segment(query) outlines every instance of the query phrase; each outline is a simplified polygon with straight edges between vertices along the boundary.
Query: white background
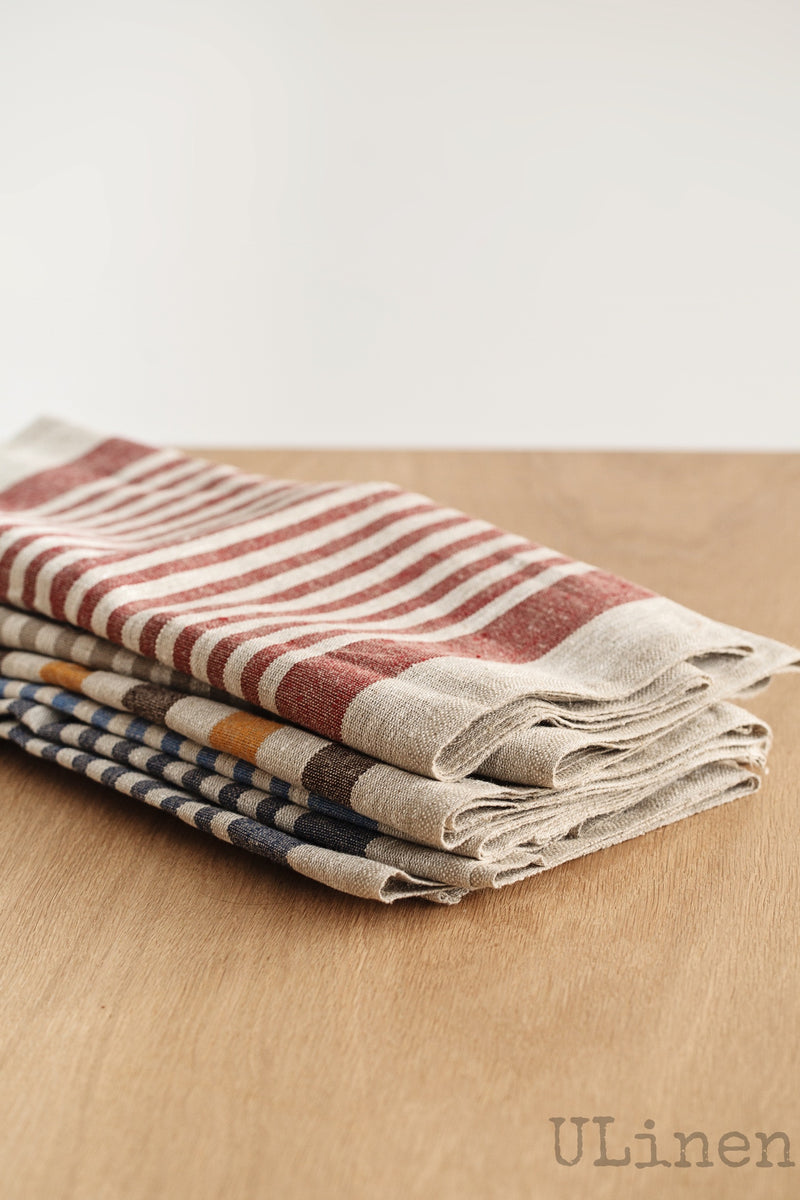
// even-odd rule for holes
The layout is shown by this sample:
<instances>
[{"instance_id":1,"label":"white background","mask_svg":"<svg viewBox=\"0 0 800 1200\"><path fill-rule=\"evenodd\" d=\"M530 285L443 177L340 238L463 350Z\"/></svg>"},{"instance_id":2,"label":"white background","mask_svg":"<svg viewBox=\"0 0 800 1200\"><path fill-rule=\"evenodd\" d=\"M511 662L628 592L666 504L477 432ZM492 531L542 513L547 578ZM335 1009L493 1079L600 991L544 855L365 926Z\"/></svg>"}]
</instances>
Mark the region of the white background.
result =
<instances>
[{"instance_id":1,"label":"white background","mask_svg":"<svg viewBox=\"0 0 800 1200\"><path fill-rule=\"evenodd\" d=\"M151 441L187 444L793 448L800 446L800 6L797 0L364 0L137 0L0 1L0 436L44 412Z\"/></svg>"}]
</instances>

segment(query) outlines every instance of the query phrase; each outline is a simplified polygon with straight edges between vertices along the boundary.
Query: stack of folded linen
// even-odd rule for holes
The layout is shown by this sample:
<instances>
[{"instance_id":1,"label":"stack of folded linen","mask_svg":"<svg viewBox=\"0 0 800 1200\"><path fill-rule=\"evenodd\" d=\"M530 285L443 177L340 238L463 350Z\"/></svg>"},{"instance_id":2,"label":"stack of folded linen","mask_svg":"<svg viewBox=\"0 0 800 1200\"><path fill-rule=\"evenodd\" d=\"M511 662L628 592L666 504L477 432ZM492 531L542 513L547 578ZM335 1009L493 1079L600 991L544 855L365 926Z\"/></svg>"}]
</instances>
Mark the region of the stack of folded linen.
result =
<instances>
[{"instance_id":1,"label":"stack of folded linen","mask_svg":"<svg viewBox=\"0 0 800 1200\"><path fill-rule=\"evenodd\" d=\"M730 700L763 688L772 674L800 665L796 648L713 621L650 591L388 483L307 483L270 479L46 419L37 423L0 451L0 734L6 740L334 888L387 902L414 896L451 904L473 889L503 885L756 790L769 745L770 729Z\"/></svg>"}]
</instances>

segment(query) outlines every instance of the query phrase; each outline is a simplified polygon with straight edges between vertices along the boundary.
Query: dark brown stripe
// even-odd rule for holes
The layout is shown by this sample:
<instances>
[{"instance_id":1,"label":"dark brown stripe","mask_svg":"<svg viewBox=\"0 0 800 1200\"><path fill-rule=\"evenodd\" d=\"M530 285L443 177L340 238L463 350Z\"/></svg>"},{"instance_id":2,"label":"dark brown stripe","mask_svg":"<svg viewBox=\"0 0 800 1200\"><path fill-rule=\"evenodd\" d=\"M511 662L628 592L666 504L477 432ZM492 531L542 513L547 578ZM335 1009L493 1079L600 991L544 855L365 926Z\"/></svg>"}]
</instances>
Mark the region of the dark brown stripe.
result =
<instances>
[{"instance_id":1,"label":"dark brown stripe","mask_svg":"<svg viewBox=\"0 0 800 1200\"><path fill-rule=\"evenodd\" d=\"M302 777L302 785L310 792L344 805L350 806L352 790L358 779L375 764L375 760L340 744L331 743L324 747L311 758L304 769Z\"/></svg>"},{"instance_id":2,"label":"dark brown stripe","mask_svg":"<svg viewBox=\"0 0 800 1200\"><path fill-rule=\"evenodd\" d=\"M182 694L162 686L150 683L143 683L135 686L125 693L122 701L127 710L154 723L163 725L168 711L177 700L183 698Z\"/></svg>"}]
</instances>

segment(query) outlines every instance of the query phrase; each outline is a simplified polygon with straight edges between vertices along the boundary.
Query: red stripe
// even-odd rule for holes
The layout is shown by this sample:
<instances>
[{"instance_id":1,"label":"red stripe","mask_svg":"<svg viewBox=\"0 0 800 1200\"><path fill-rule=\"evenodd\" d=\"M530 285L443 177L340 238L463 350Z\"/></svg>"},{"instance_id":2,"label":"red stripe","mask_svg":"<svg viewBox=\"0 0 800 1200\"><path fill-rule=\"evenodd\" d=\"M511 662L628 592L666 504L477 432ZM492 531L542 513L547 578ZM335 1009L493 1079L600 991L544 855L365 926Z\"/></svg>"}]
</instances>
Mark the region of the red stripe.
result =
<instances>
[{"instance_id":1,"label":"red stripe","mask_svg":"<svg viewBox=\"0 0 800 1200\"><path fill-rule=\"evenodd\" d=\"M106 494L114 496L120 488L134 488L138 490L159 476L181 464L181 458L176 455L174 459L156 464L149 470L137 475L132 479L120 483L111 476L105 477L76 503L71 502L58 508L49 510L47 516L56 518L70 514ZM130 496L124 495L117 502L101 509L97 515L104 515L129 502ZM192 478L196 472L190 471L182 478ZM94 521L96 516L92 515L81 520ZM92 528L98 527L92 524Z\"/></svg>"},{"instance_id":2,"label":"red stripe","mask_svg":"<svg viewBox=\"0 0 800 1200\"><path fill-rule=\"evenodd\" d=\"M284 717L338 740L349 705L370 684L398 676L418 662L455 656L516 665L537 660L600 614L622 604L652 596L652 592L598 570L565 578L527 597L477 631L432 642L422 640L478 613L522 582L569 560L559 555L520 566L504 579L494 580L451 610L404 629L400 641L381 635L381 624L434 604L487 570L535 547L523 542L490 552L425 588L423 575L459 552L497 537L501 531L488 527L434 551L349 595L314 605L314 594L325 588L372 571L406 549L436 532L471 520L462 514L440 517L436 523L411 531L357 561L239 606L242 612L263 605L262 623L256 628L225 635L229 618L203 617L236 589L269 580L303 565L321 569L321 560L419 512L437 511L434 504L409 495L409 508L381 516L315 550L264 563L237 576L162 596L120 604L111 615L107 634L119 642L124 624L134 614L160 608L150 616L141 634L139 650L153 658L159 632L178 615L193 622L179 634L172 659L178 669L188 671L196 640L209 631L220 639L211 647L202 674L219 687L231 655L257 638L332 617L332 629L300 633L251 654L242 673L240 695L256 703L265 670L289 651L310 648L335 636L356 637L355 628L375 625L377 636L301 661L290 668L277 689L275 708ZM120 499L112 491L101 523L79 561L59 570L51 581L52 613L61 618L69 591L88 569L99 565L125 572L93 584L81 602L75 624L90 629L100 600L116 589L222 563L234 563L240 556L263 551L267 557L286 541L316 531L403 493L391 485L293 524L135 572L125 563L140 553L148 530L160 529L151 540L153 553L169 554L184 528L183 546L199 540L199 529L237 537L241 510L261 512L286 491L292 499L278 507L279 513L327 495L335 502L345 485L307 486L285 483L203 522L209 492L226 481L211 464L201 464L169 493L152 484L178 464L173 460L141 475ZM91 485L90 496L114 488L108 474L155 453L152 449L123 439L109 439L72 462L37 473L0 493L0 504L13 511L40 504L78 486ZM20 552L41 538L90 528L91 517L70 526L69 513L79 511L88 498L38 519L0 559L0 594L8 591L10 571ZM24 571L23 605L32 609L41 570L63 547L42 549ZM144 495L152 489L154 503L126 521L106 519L130 501L130 491ZM342 610L385 596L386 607L366 617L347 620ZM170 504L192 497L191 507L160 525L152 518ZM416 581L424 590L393 604L390 593ZM245 477L221 502L248 490L257 477ZM309 603L301 609L283 613L278 606L308 596ZM182 496L180 488L192 480L204 482ZM180 614L162 612L165 605L182 605ZM103 537L103 527L123 531Z\"/></svg>"},{"instance_id":3,"label":"red stripe","mask_svg":"<svg viewBox=\"0 0 800 1200\"><path fill-rule=\"evenodd\" d=\"M276 505L275 500L297 491L297 486L291 483L254 496L252 484L231 490L223 496L202 502L162 522L152 522L142 529L128 529L122 526L122 532L114 532L113 537L127 540L131 532L148 534L133 544L157 551L166 537L172 542L176 535L189 530L191 541L229 529L233 524L250 521L282 511L290 507L291 501ZM194 522L194 515L236 496L245 490L250 492L240 502L203 520Z\"/></svg>"},{"instance_id":4,"label":"red stripe","mask_svg":"<svg viewBox=\"0 0 800 1200\"><path fill-rule=\"evenodd\" d=\"M106 564L119 563L132 554L139 554L152 550L157 552L161 543L160 536L153 545L153 539L141 538L134 541L114 533L103 536L94 533L91 539L88 535L85 539L89 544L86 548L92 554L81 560L82 568L89 569L98 565L99 558L104 557ZM21 604L28 607L33 603L39 576L45 565L62 554L65 549L79 547L66 547L62 545L41 551L25 568ZM40 529L18 539L0 558L0 594L8 594L11 570L18 554L26 547L44 536L52 536L54 531ZM192 527L193 535L197 537L218 532L227 527L227 522L244 509L256 507L251 499L228 511L216 521L209 521L205 526L201 523ZM270 500L290 489L291 484L268 493ZM172 526L169 531L173 539L177 528ZM255 512L253 518L264 514ZM69 522L63 526L69 531ZM19 526L8 526L9 530ZM202 504L196 507L202 509Z\"/></svg>"},{"instance_id":5,"label":"red stripe","mask_svg":"<svg viewBox=\"0 0 800 1200\"><path fill-rule=\"evenodd\" d=\"M72 502L42 515L32 514L32 520L3 524L0 528L4 533L33 525L33 530L14 541L0 556L0 584L3 594L7 592L11 567L22 549L32 544L40 537L52 537L59 528L73 534L78 529L82 541L88 543L88 549L113 550L116 544L110 537L97 537L95 531L103 527L94 523L94 515L79 518L81 525L76 527L73 520L64 519L105 493L112 495L122 488L137 491L144 491L143 484L173 468L177 464L174 460L168 463L161 463L138 475L133 481L121 483L111 475L102 477L94 488L77 503ZM36 562L35 572L50 558L62 553L64 546L37 555L26 570L26 575ZM114 505L101 509L99 515L104 515L113 509L130 502L130 495L126 495Z\"/></svg>"},{"instance_id":6,"label":"red stripe","mask_svg":"<svg viewBox=\"0 0 800 1200\"><path fill-rule=\"evenodd\" d=\"M432 531L468 521L468 517L459 516L448 518L402 536L372 555L276 595L282 600L309 592L355 575L365 568L365 562L371 567L429 535ZM326 553L336 553L402 519L430 509L431 505L425 504L397 513L388 514L360 530L352 532L325 545ZM189 661L195 643L204 632L225 625L234 618L228 616L207 619L182 631L176 640L173 657L174 661ZM154 655L155 643L160 631L176 614L162 614L153 617L143 631L140 643L144 654ZM307 555L297 555L278 564L272 570L260 572L260 578L266 579L272 574L293 569L307 560ZM231 649L258 634L248 631L243 631L223 640ZM254 607L272 598L266 597L247 602L247 607ZM263 613L264 621L270 620L271 614L268 610ZM188 610L201 616L203 609ZM270 625L270 630L280 626ZM219 607L218 602L210 608Z\"/></svg>"},{"instance_id":7,"label":"red stripe","mask_svg":"<svg viewBox=\"0 0 800 1200\"><path fill-rule=\"evenodd\" d=\"M95 533L88 539L87 556L72 565L72 571L84 571L98 565L98 559L103 557L107 565L123 562L127 557L150 551L157 553L161 546L161 539L155 540L140 537L133 541L122 535ZM65 546L42 550L26 567L23 576L23 603L31 603L25 597L34 597L38 576L46 563L59 556L65 550ZM17 554L27 545L44 536L52 536L53 530L38 530L17 541L0 560L0 588L7 589L10 571ZM61 526L66 530L70 530L69 521ZM211 534L220 531L216 526L212 526Z\"/></svg>"},{"instance_id":8,"label":"red stripe","mask_svg":"<svg viewBox=\"0 0 800 1200\"><path fill-rule=\"evenodd\" d=\"M131 463L155 453L154 449L124 439L110 438L70 462L46 469L19 481L0 493L0 505L7 509L17 510L37 506L63 493L117 471Z\"/></svg>"},{"instance_id":9,"label":"red stripe","mask_svg":"<svg viewBox=\"0 0 800 1200\"><path fill-rule=\"evenodd\" d=\"M470 518L452 518L406 536L390 546L327 576L265 598L269 617L284 617L291 622L303 618L316 619L388 594L400 587L417 580L422 584L422 575L456 554L497 538L497 531L490 528L457 540L430 552L376 584L327 602L300 609L282 611L276 606L285 601L311 594L327 586L353 578L389 559L409 546L441 528L468 522ZM490 555L456 568L442 580L394 607L380 610L379 614L356 618L360 621L381 620L390 614L402 614L429 602L434 594L443 595L463 583L488 564ZM515 553L518 547L496 551L492 557L497 563ZM248 601L247 606L258 601Z\"/></svg>"},{"instance_id":10,"label":"red stripe","mask_svg":"<svg viewBox=\"0 0 800 1200\"><path fill-rule=\"evenodd\" d=\"M599 569L594 569L583 575L566 576L543 591L527 598L480 630L453 641L457 654L494 661L519 664L536 660L557 646L573 633L604 612L623 604L654 597L652 591Z\"/></svg>"},{"instance_id":11,"label":"red stripe","mask_svg":"<svg viewBox=\"0 0 800 1200\"><path fill-rule=\"evenodd\" d=\"M356 695L377 680L396 677L413 665L448 652L436 644L388 642L377 638L334 651L324 656L304 660L294 665L280 683L276 696L275 711L294 723L313 729L321 735L336 741L340 740L343 720L348 707ZM259 690L250 683L247 690L257 696Z\"/></svg>"},{"instance_id":12,"label":"red stripe","mask_svg":"<svg viewBox=\"0 0 800 1200\"><path fill-rule=\"evenodd\" d=\"M453 586L446 578L411 600L382 610L374 614L315 633L301 633L257 652L262 669L286 652L308 646L331 637L353 635L352 625L373 622L378 624L392 616L401 615L436 600ZM411 642L414 634L432 631L464 619L526 579L530 579L556 564L570 561L560 555L526 565L508 578L494 582L443 616L407 628L403 633ZM223 676L228 659L237 648L259 638L290 628L297 623L295 613L282 616L265 613L265 624L225 636L211 648L205 670L207 679L220 689L225 686ZM213 621L199 622L180 632L170 662L180 670L191 674L191 655L195 644L209 629L223 626L229 618L218 618ZM510 556L514 551L507 549L484 557L473 565L475 571L484 570Z\"/></svg>"},{"instance_id":13,"label":"red stripe","mask_svg":"<svg viewBox=\"0 0 800 1200\"><path fill-rule=\"evenodd\" d=\"M126 481L119 490L123 490L124 494L114 503L93 514L79 518L93 530L102 530L115 525L117 519L112 516L110 520L105 520L109 515L130 504L136 495L152 495L154 490L152 486L154 479L175 469L179 462L170 461L131 481ZM157 484L159 500L157 504L134 515L130 520L137 520L142 516L149 515L152 511L173 502L177 498L174 494L175 489L182 489L189 483L197 480L208 474L209 468L206 463L196 463L195 469L183 472L175 481ZM73 508L60 510L58 514L69 518ZM220 480L215 479L202 486L205 488ZM204 488L196 488L193 490L199 492Z\"/></svg>"},{"instance_id":14,"label":"red stripe","mask_svg":"<svg viewBox=\"0 0 800 1200\"><path fill-rule=\"evenodd\" d=\"M276 617L285 616L291 623L297 616L314 620L392 591L417 579L423 587L422 575L454 554L492 540L496 537L496 530L486 530L431 553L417 563L408 566L383 583L323 605L282 613L279 609L272 614ZM428 586L399 602L367 615L343 619L343 624L379 623L409 614L444 597L491 567L506 562L519 553L519 545L498 549L457 568L436 583ZM443 615L414 628L421 631L461 619L460 614L475 611L497 595L507 592L518 582L538 574L546 568L569 560L554 554L549 557L523 566Z\"/></svg>"},{"instance_id":15,"label":"red stripe","mask_svg":"<svg viewBox=\"0 0 800 1200\"><path fill-rule=\"evenodd\" d=\"M161 536L161 530L172 532L188 524L195 535L197 527L192 523L192 517L209 506L209 497L205 494L224 483L226 478L211 477L199 486L195 486L180 495L166 493L154 504L122 520L113 520L92 527L104 530L111 529L115 537L128 537L133 533L141 534L154 529L159 529L159 535L151 535L153 540ZM232 499L249 490L252 494L255 485L251 482L240 484L217 498L211 498L210 503L214 504ZM158 521L151 518L177 503L190 501L198 497L198 502ZM247 503L247 498L238 505L233 505L228 511L232 513ZM251 494L249 502L254 502ZM270 498L275 494L270 492ZM259 498L264 499L263 493Z\"/></svg>"},{"instance_id":16,"label":"red stripe","mask_svg":"<svg viewBox=\"0 0 800 1200\"><path fill-rule=\"evenodd\" d=\"M315 616L344 607L366 595L387 590L398 580L408 575L413 578L417 572L413 566L387 579L384 584L349 595L325 605L283 613L272 606L328 587L369 570L439 530L468 522L469 517L451 517L405 534L372 554L288 589L241 602L239 616L229 614L210 618L183 630L176 641L175 654L183 659L202 632L216 628L237 619L246 619L249 612L253 619L283 618L291 624L309 614ZM207 605L184 605L180 614L170 613L155 614L144 628L140 639L141 653L153 655L157 637L166 624L178 615L202 617L204 611L214 612L226 598L224 593ZM389 525L426 509L423 505L387 515L360 530L326 544L326 553L333 554L372 535ZM228 582L232 587L288 572L308 561L308 555L298 555L275 564L273 569L259 571L255 579L250 574ZM161 598L157 603L175 605L203 595L219 593L219 586L213 589L206 587ZM495 536L493 530L452 544L459 547ZM125 611L145 611L153 600L143 600L124 606ZM236 644L255 636L249 630L234 636ZM122 607L114 613L113 621L123 611ZM259 605L265 606L263 613L257 612Z\"/></svg>"},{"instance_id":17,"label":"red stripe","mask_svg":"<svg viewBox=\"0 0 800 1200\"><path fill-rule=\"evenodd\" d=\"M38 542L40 538L53 535L55 531L47 533L40 529L35 532L26 534L15 541L13 545L5 550L0 558L0 595L6 598L10 596L10 581L11 571L18 555L27 547ZM27 584L27 576L32 571L38 572L39 565L48 558L63 551L64 547L58 548L40 552L27 566L23 580ZM0 527L0 531L4 533L20 527L17 525L5 524ZM25 605L24 599L21 603Z\"/></svg>"},{"instance_id":18,"label":"red stripe","mask_svg":"<svg viewBox=\"0 0 800 1200\"><path fill-rule=\"evenodd\" d=\"M293 566L312 561L318 551L301 553L266 567L262 565L238 576L228 577L190 589L159 596L155 602L161 606L187 602L194 598L217 596L223 597L233 589L268 578ZM95 584L82 600L77 619L78 624L89 625L97 605L104 594L128 583L138 583L146 579L161 578L177 569L186 570L205 565L217 564L229 557L227 549L223 552L211 551L173 564L171 572L168 564L155 567ZM336 520L366 509L384 498L385 494L377 493L373 496L341 505L325 514L311 517L269 534L238 543L238 554L252 553L305 534ZM144 611L154 603L153 598L142 598L116 607L110 617L106 634L112 641L117 639L126 620L137 611ZM372 527L368 525L347 537L355 541ZM372 523L376 525L399 519L395 513ZM282 512L302 502L305 497L300 497L291 504L283 505ZM325 552L335 543L326 543Z\"/></svg>"},{"instance_id":19,"label":"red stripe","mask_svg":"<svg viewBox=\"0 0 800 1200\"><path fill-rule=\"evenodd\" d=\"M115 482L113 475L102 474L96 486L76 504L71 503L41 516L33 514L34 531L17 538L0 556L0 594L7 596L9 592L11 571L18 555L28 546L33 544L41 537L52 537L60 528L73 534L78 527L83 541L102 553L113 552L115 545L113 539L94 536L90 518L81 518L82 526L76 527L64 517L105 492L114 492ZM42 551L34 557L25 569L20 603L27 608L33 604L37 574L44 564L64 551L62 546ZM81 459L69 465L69 469L111 446L111 456L97 467L95 472L110 470L117 471L147 455L133 453L128 461L120 461L114 449L120 445L144 451L138 444L111 439ZM119 486L139 488L142 481L150 480L175 466L173 462L158 465L140 475L130 485L126 483ZM1 525L2 533L24 528L24 524L9 523ZM53 468L48 474L62 472L68 468ZM84 481L79 480L68 485L70 490ZM127 503L131 497L126 497L118 503ZM36 527L37 520L48 524ZM35 503L45 503L44 498ZM157 453L149 449L148 454ZM4 499L0 493L0 504Z\"/></svg>"},{"instance_id":20,"label":"red stripe","mask_svg":"<svg viewBox=\"0 0 800 1200\"><path fill-rule=\"evenodd\" d=\"M135 583L164 578L178 571L216 565L248 553L255 552L323 526L335 519L348 516L376 502L385 495L395 495L394 490L345 504L292 524L275 532L255 536L180 559L173 558L143 570L136 570L99 581L92 586L83 597L75 623L90 629L94 610L104 595L127 583ZM57 573L51 585L51 608L56 619L66 619L64 605L71 587L92 564L90 559L70 564ZM306 497L301 496L282 507L280 511L284 512L302 503ZM128 553L121 552L107 561L123 565ZM169 543L163 547L155 546L153 552L170 549ZM215 528L209 536L222 531Z\"/></svg>"},{"instance_id":21,"label":"red stripe","mask_svg":"<svg viewBox=\"0 0 800 1200\"><path fill-rule=\"evenodd\" d=\"M415 641L397 643L380 639L359 643L293 665L277 689L275 709L282 717L340 741L344 717L352 700L372 683L402 674L410 665L442 656L455 656L510 663L533 662L601 613L622 604L652 596L652 592L599 570L580 576L568 576L522 602L478 632L435 644ZM251 674L244 698L258 702L258 682ZM269 662L260 665L259 677Z\"/></svg>"}]
</instances>

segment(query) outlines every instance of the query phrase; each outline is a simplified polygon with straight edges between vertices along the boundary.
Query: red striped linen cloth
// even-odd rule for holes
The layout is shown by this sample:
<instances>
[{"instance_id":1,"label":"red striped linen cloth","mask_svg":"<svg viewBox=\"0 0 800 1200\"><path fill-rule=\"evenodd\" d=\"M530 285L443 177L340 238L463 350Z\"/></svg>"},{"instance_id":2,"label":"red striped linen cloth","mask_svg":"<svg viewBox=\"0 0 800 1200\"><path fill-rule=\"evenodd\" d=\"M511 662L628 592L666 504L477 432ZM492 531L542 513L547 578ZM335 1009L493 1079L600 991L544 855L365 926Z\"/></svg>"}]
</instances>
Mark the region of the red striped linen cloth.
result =
<instances>
[{"instance_id":1,"label":"red striped linen cloth","mask_svg":"<svg viewBox=\"0 0 800 1200\"><path fill-rule=\"evenodd\" d=\"M58 655L59 629L71 662L81 662L80 637L125 678L134 662L148 662L151 681L253 714L269 714L281 736L312 736L325 756L325 782L346 803L375 768L395 769L404 786L380 804L385 826L424 843L428 822L420 788L426 779L444 814L455 783L480 781L507 806L534 793L553 804L615 793L618 812L626 772L642 786L665 786L677 738L696 750L709 743L708 713L764 686L772 674L798 666L797 649L705 617L640 586L389 483L308 483L264 478L130 440L100 435L54 420L41 420L0 451L0 599L14 612L45 618L47 653ZM764 760L761 750L737 759L740 772ZM602 801L595 800L592 820L602 815ZM714 760L736 766L736 754ZM695 811L690 794L681 810Z\"/></svg>"}]
</instances>

